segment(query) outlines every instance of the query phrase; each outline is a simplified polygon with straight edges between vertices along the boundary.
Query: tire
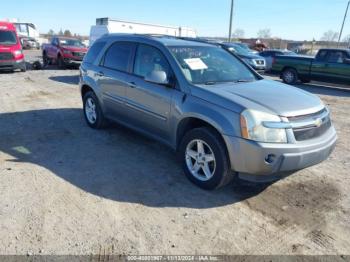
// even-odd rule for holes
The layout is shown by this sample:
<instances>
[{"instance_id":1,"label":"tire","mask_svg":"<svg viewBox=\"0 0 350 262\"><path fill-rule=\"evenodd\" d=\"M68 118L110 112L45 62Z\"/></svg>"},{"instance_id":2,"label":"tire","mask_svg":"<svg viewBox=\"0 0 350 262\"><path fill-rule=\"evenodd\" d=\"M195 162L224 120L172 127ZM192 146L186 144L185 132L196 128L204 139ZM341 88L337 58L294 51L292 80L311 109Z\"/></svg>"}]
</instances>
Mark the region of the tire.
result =
<instances>
[{"instance_id":1,"label":"tire","mask_svg":"<svg viewBox=\"0 0 350 262\"><path fill-rule=\"evenodd\" d=\"M94 92L90 91L84 95L83 100L83 109L84 115L86 122L91 128L96 129L101 129L105 127L105 125L106 121L102 110L99 103L98 99L95 94ZM90 102L92 102L95 107L95 115L92 111L88 110L92 108Z\"/></svg>"},{"instance_id":2,"label":"tire","mask_svg":"<svg viewBox=\"0 0 350 262\"><path fill-rule=\"evenodd\" d=\"M22 72L26 72L27 68L26 69L26 65L24 62L20 70Z\"/></svg>"},{"instance_id":3,"label":"tire","mask_svg":"<svg viewBox=\"0 0 350 262\"><path fill-rule=\"evenodd\" d=\"M213 190L228 184L233 179L234 175L230 168L230 164L225 145L220 136L213 130L209 128L203 127L193 129L186 133L181 142L178 154L180 160L185 174L190 181L199 187L206 190ZM193 157L193 153L203 151L203 150L199 150L198 143L199 142L203 144L204 156L214 156L214 161L207 163L207 168L205 163L196 162L205 159L197 153L197 160ZM210 176L205 175L204 170L209 168ZM200 163L201 167L197 164L195 163ZM191 172L191 167L194 167ZM199 171L195 172L196 168ZM197 147L197 150L193 149ZM191 156L187 153L191 153Z\"/></svg>"},{"instance_id":4,"label":"tire","mask_svg":"<svg viewBox=\"0 0 350 262\"><path fill-rule=\"evenodd\" d=\"M66 65L61 55L60 54L57 58L57 63L59 68L62 69L66 69Z\"/></svg>"},{"instance_id":5,"label":"tire","mask_svg":"<svg viewBox=\"0 0 350 262\"><path fill-rule=\"evenodd\" d=\"M43 54L43 63L44 67L49 65L50 63L49 59L45 51Z\"/></svg>"},{"instance_id":6,"label":"tire","mask_svg":"<svg viewBox=\"0 0 350 262\"><path fill-rule=\"evenodd\" d=\"M298 80L298 74L296 70L292 68L286 68L288 69L284 69L282 73L282 79L284 83L292 85L292 84L296 84Z\"/></svg>"}]
</instances>

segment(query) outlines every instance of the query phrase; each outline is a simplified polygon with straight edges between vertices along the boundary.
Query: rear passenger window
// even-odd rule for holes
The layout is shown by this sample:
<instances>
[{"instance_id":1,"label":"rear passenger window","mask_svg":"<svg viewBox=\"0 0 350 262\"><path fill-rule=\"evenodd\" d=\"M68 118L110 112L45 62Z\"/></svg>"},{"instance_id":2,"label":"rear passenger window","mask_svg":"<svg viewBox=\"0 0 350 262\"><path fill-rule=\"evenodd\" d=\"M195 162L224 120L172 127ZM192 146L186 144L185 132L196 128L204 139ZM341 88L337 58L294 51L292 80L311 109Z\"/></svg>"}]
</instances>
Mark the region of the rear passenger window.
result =
<instances>
[{"instance_id":1,"label":"rear passenger window","mask_svg":"<svg viewBox=\"0 0 350 262\"><path fill-rule=\"evenodd\" d=\"M343 63L344 59L344 55L343 52L339 51L332 51L334 52L330 52L330 54L328 58L328 62L333 63Z\"/></svg>"},{"instance_id":2,"label":"rear passenger window","mask_svg":"<svg viewBox=\"0 0 350 262\"><path fill-rule=\"evenodd\" d=\"M106 43L107 42L95 42L90 48L88 52L84 58L84 62L92 64L95 60L99 54L101 50L102 50Z\"/></svg>"},{"instance_id":3,"label":"rear passenger window","mask_svg":"<svg viewBox=\"0 0 350 262\"><path fill-rule=\"evenodd\" d=\"M107 51L105 55L103 66L112 69L121 71L126 72L128 71L128 67L132 52L133 48L133 44L126 42L119 42L112 44Z\"/></svg>"}]
</instances>

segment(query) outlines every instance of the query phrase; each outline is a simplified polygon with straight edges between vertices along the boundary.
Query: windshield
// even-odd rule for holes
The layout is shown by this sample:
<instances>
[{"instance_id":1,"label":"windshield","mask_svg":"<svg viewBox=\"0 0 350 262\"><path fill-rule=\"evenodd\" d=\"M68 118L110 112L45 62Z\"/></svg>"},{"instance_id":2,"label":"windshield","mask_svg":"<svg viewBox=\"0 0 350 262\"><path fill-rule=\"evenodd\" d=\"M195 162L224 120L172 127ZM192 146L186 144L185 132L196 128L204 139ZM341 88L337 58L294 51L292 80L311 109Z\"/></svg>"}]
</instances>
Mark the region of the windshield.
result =
<instances>
[{"instance_id":1,"label":"windshield","mask_svg":"<svg viewBox=\"0 0 350 262\"><path fill-rule=\"evenodd\" d=\"M0 31L0 45L12 45L17 43L17 41L15 33L11 31Z\"/></svg>"},{"instance_id":2,"label":"windshield","mask_svg":"<svg viewBox=\"0 0 350 262\"><path fill-rule=\"evenodd\" d=\"M244 48L239 45L238 45L232 44L234 45L228 45L227 48L230 52L236 53L240 55L252 55L252 53L251 52Z\"/></svg>"},{"instance_id":3,"label":"windshield","mask_svg":"<svg viewBox=\"0 0 350 262\"><path fill-rule=\"evenodd\" d=\"M61 46L70 46L81 47L85 47L85 46L80 40L74 39L60 39L59 42Z\"/></svg>"},{"instance_id":4,"label":"windshield","mask_svg":"<svg viewBox=\"0 0 350 262\"><path fill-rule=\"evenodd\" d=\"M294 56L298 55L294 52L290 51L286 51L282 54L292 56L296 55Z\"/></svg>"},{"instance_id":5,"label":"windshield","mask_svg":"<svg viewBox=\"0 0 350 262\"><path fill-rule=\"evenodd\" d=\"M217 47L205 46L179 46L175 47L169 47L169 49L180 65L183 72L188 81L194 84L213 84L223 82L230 82L253 81L258 79L256 75L246 67L243 63L223 49Z\"/></svg>"}]
</instances>

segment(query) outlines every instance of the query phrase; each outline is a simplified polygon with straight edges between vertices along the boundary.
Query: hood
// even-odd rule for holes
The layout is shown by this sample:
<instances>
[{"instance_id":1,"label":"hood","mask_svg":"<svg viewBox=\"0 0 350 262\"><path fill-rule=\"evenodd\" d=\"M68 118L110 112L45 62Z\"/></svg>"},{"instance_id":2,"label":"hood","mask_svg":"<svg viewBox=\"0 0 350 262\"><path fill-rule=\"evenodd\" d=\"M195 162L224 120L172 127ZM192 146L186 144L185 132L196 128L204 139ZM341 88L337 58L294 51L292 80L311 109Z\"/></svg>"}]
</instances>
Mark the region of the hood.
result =
<instances>
[{"instance_id":1,"label":"hood","mask_svg":"<svg viewBox=\"0 0 350 262\"><path fill-rule=\"evenodd\" d=\"M62 46L62 50L63 49L75 52L87 52L87 48L85 47L68 46Z\"/></svg>"},{"instance_id":2,"label":"hood","mask_svg":"<svg viewBox=\"0 0 350 262\"><path fill-rule=\"evenodd\" d=\"M208 101L223 106L228 109L237 108L237 104L241 110L248 109L253 109L288 117L309 114L322 110L324 105L318 96L312 94L295 87L287 85L271 80L261 80L257 81L244 83L227 83L208 86L200 85L201 91L197 90L193 93L194 96L198 92L202 94L198 94L201 98L208 97ZM210 93L210 95L206 95L200 92L205 91Z\"/></svg>"},{"instance_id":3,"label":"hood","mask_svg":"<svg viewBox=\"0 0 350 262\"><path fill-rule=\"evenodd\" d=\"M247 59L264 59L263 57L252 53L250 54L246 54L242 55L244 54L239 54L239 57Z\"/></svg>"}]
</instances>

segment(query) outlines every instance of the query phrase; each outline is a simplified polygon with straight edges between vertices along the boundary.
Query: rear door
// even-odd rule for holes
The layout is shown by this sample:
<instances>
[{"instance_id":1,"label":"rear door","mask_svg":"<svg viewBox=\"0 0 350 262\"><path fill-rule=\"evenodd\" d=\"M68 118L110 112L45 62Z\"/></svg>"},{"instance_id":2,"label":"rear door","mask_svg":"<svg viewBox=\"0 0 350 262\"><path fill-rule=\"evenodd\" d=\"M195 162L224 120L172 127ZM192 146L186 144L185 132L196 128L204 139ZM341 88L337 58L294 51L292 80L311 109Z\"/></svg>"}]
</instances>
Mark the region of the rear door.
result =
<instances>
[{"instance_id":1,"label":"rear door","mask_svg":"<svg viewBox=\"0 0 350 262\"><path fill-rule=\"evenodd\" d=\"M132 56L135 48L135 44L130 42L115 42L108 47L100 64L99 70L95 73L95 77L101 90L103 103L104 103L105 112L107 116L118 121L125 121L126 114L125 107L126 88L128 85L128 80L129 72L132 60Z\"/></svg>"},{"instance_id":2,"label":"rear door","mask_svg":"<svg viewBox=\"0 0 350 262\"><path fill-rule=\"evenodd\" d=\"M332 50L334 51L329 51L329 54L327 60L328 63L327 74L328 75L327 82L349 84L350 82L350 64L348 64L344 61L349 58L348 57L347 53L341 50Z\"/></svg>"},{"instance_id":3,"label":"rear door","mask_svg":"<svg viewBox=\"0 0 350 262\"><path fill-rule=\"evenodd\" d=\"M129 84L126 91L126 106L128 109L128 118L131 124L142 129L151 135L159 138L163 140L169 141L169 120L172 97L175 90L174 88L145 81L145 77L153 71L165 71L169 79L173 74L169 64L167 60L160 50L152 46L143 44L139 44L137 48L134 61L133 74L128 77Z\"/></svg>"},{"instance_id":4,"label":"rear door","mask_svg":"<svg viewBox=\"0 0 350 262\"><path fill-rule=\"evenodd\" d=\"M315 59L313 61L310 69L311 79L317 81L328 81L330 77L329 74L329 68L328 61L329 51L327 50L320 50L317 55Z\"/></svg>"}]
</instances>

